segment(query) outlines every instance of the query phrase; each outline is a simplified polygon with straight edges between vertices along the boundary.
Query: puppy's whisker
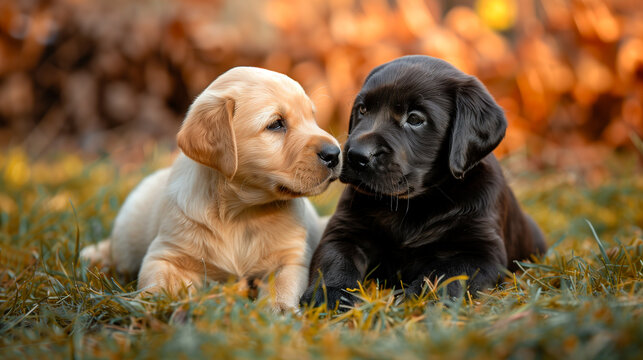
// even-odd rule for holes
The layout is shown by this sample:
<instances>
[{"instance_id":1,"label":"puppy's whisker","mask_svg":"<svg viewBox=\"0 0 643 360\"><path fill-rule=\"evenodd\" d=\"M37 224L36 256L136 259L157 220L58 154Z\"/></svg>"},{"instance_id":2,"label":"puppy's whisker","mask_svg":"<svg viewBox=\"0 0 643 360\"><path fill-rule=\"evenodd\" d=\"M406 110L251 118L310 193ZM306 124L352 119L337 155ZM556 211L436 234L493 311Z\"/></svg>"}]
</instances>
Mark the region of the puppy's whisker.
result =
<instances>
[{"instance_id":1,"label":"puppy's whisker","mask_svg":"<svg viewBox=\"0 0 643 360\"><path fill-rule=\"evenodd\" d=\"M405 218L409 211L410 205L410 201L408 198L406 201L406 206L405 213L402 219L403 222ZM410 194L411 189L408 181L408 180L404 174L402 174L404 180L406 184L407 192L407 194L411 195Z\"/></svg>"},{"instance_id":2,"label":"puppy's whisker","mask_svg":"<svg viewBox=\"0 0 643 360\"><path fill-rule=\"evenodd\" d=\"M394 211L397 212L399 204L399 198L396 196L391 196L394 197L395 202L395 206Z\"/></svg>"}]
</instances>

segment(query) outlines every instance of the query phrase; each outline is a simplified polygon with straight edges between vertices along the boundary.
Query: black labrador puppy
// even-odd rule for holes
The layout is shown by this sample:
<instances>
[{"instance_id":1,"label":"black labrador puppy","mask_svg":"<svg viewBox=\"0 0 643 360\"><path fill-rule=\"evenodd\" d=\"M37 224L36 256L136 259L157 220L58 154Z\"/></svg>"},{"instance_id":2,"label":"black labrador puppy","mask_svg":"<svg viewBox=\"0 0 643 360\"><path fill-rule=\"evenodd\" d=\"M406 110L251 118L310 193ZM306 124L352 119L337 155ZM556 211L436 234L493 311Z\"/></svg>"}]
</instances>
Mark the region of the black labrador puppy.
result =
<instances>
[{"instance_id":1,"label":"black labrador puppy","mask_svg":"<svg viewBox=\"0 0 643 360\"><path fill-rule=\"evenodd\" d=\"M468 289L472 295L497 283L501 268L516 270L514 260L529 258L533 254L541 254L547 249L542 234L535 223L522 212L502 173L497 160L491 152L503 139L507 124L503 111L477 79L463 73L445 61L427 56L406 56L377 67L369 74L353 105L340 180L348 184L313 256L308 287L301 300L302 304L320 305L326 298L330 306L352 297L342 289L353 288L367 276L378 279L387 286L405 287L406 295L419 294L425 278L444 279L463 274L468 276ZM446 289L449 296L457 296L464 291L459 282L451 282Z\"/></svg>"}]
</instances>

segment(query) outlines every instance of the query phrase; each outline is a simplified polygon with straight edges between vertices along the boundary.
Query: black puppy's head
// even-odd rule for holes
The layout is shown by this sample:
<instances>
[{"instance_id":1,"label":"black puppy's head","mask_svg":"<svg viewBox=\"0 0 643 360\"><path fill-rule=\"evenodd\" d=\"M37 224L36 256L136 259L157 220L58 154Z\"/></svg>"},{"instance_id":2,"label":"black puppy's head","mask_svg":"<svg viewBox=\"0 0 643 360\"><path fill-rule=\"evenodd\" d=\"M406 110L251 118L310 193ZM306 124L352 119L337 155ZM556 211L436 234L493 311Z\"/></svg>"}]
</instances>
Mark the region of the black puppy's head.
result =
<instances>
[{"instance_id":1,"label":"black puppy's head","mask_svg":"<svg viewBox=\"0 0 643 360\"><path fill-rule=\"evenodd\" d=\"M427 56L406 56L377 67L368 76L353 105L349 128L349 136L344 148L344 159L341 180L352 185L359 191L369 194L378 194L409 198L423 193L437 181L449 175L461 180L468 171L497 146L504 136L507 123L503 112L480 82L474 77L463 73L445 61Z\"/></svg>"}]
</instances>

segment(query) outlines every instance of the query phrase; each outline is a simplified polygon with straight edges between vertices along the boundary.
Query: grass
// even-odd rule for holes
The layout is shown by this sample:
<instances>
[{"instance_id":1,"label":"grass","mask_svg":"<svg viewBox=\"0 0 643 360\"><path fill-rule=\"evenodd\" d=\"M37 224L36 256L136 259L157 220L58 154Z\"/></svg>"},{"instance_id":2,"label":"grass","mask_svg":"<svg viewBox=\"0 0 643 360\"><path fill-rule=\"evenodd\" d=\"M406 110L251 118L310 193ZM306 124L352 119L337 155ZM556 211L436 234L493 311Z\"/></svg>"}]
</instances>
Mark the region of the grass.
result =
<instances>
[{"instance_id":1,"label":"grass","mask_svg":"<svg viewBox=\"0 0 643 360\"><path fill-rule=\"evenodd\" d=\"M524 271L508 275L499 287L477 298L448 299L440 296L439 287L427 283L425 295L414 301L398 302L391 290L381 289L372 281L355 293L365 301L340 315L323 309L307 309L301 314L273 315L264 301L252 301L233 284L210 284L190 299L165 296L136 298L135 284L121 284L110 274L87 268L78 258L78 248L105 238L123 198L146 173L171 161L169 154L153 152L142 166L119 166L107 159L87 163L71 154L32 163L19 149L0 152L0 358L177 358L278 358L301 359L391 358L420 359L431 357L451 359L466 358L640 358L643 348L643 178L636 171L636 158L620 159L605 183L590 186L565 174L524 174L513 178L514 190L526 210L542 225L551 247L546 257L522 264ZM321 209L331 210L338 188L315 200Z\"/></svg>"}]
</instances>

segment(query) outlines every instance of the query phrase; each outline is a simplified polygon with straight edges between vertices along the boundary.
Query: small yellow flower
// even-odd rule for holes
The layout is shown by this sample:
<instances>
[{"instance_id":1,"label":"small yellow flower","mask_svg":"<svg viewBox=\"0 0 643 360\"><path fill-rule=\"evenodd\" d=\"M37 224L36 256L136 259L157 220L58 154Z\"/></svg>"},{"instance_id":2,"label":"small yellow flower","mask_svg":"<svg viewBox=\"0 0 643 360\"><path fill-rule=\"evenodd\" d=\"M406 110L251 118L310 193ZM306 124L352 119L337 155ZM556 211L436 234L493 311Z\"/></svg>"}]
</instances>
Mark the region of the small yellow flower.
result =
<instances>
[{"instance_id":1,"label":"small yellow flower","mask_svg":"<svg viewBox=\"0 0 643 360\"><path fill-rule=\"evenodd\" d=\"M475 6L480 17L483 22L492 29L501 31L509 29L515 24L517 9L515 0L477 0Z\"/></svg>"}]
</instances>

